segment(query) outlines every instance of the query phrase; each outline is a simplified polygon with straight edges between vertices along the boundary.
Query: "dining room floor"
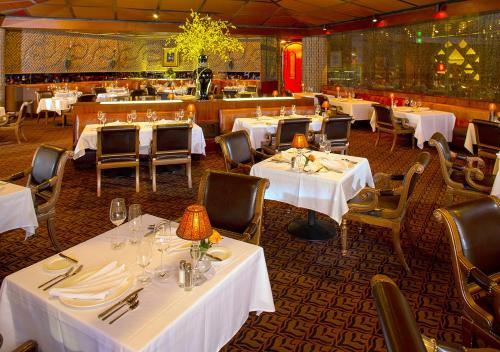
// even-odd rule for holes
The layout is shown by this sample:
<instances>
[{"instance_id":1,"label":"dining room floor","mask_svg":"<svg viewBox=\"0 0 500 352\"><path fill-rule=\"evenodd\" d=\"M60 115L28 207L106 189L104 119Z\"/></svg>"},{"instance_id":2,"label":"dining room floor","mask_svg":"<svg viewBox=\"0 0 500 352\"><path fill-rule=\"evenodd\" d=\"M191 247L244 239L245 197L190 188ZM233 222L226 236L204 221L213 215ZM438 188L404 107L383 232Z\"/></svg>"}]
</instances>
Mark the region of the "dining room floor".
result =
<instances>
[{"instance_id":1,"label":"dining room floor","mask_svg":"<svg viewBox=\"0 0 500 352\"><path fill-rule=\"evenodd\" d=\"M348 255L342 258L338 237L326 242L307 242L294 239L287 232L287 226L293 219L306 216L306 210L273 201L265 201L264 230L261 245L264 250L276 308L276 313L252 314L234 338L224 347L224 351L372 351L386 350L371 294L370 278L379 272L395 279L414 311L421 331L426 335L450 342L461 342L460 308L450 263L449 246L442 227L433 217L433 210L444 205L444 187L435 150L427 146L423 149L431 153L432 159L415 190L407 215L412 230L419 238L417 246L413 246L408 237L403 234L403 249L413 274L407 275L393 254L389 230L366 225L361 233L356 224L349 224ZM101 198L96 197L96 175L94 169L79 170L70 160L66 166L61 194L57 207L56 223L57 235L63 248L68 248L113 228L108 216L109 204L113 198L124 197L128 204L140 203L144 212L170 219L178 219L186 207L195 202L200 177L205 169L223 169L222 155L212 152L193 163L193 188L188 190L186 177L178 172L163 172L158 179L158 191L153 194L147 167L141 168L141 191L135 194L133 178L126 176L104 178ZM2 133L0 137L0 179L29 166L35 149L42 143L72 148L72 128L28 120L26 128L27 142L18 146L13 135ZM376 135L366 126L352 128L349 154L368 158L373 172L402 173L420 151L411 149L408 142L401 137L393 154L389 153L391 136L383 137L378 147L374 147ZM36 235L25 241L23 231L17 230L3 233L0 238L0 280L12 273L54 254L45 226L41 226ZM323 220L334 221L322 215Z\"/></svg>"}]
</instances>

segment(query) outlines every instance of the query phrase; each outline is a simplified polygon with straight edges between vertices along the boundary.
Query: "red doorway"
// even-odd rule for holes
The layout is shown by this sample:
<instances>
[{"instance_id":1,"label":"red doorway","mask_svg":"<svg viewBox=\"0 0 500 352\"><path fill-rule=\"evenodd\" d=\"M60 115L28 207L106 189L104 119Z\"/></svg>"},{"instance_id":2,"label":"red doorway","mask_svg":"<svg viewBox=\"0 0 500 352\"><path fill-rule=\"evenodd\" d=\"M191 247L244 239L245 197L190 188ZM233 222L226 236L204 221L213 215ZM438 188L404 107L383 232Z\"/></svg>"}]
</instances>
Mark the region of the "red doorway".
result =
<instances>
[{"instance_id":1,"label":"red doorway","mask_svg":"<svg viewBox=\"0 0 500 352\"><path fill-rule=\"evenodd\" d=\"M301 92L302 76L302 44L294 42L286 45L283 50L283 77L285 90L293 92Z\"/></svg>"}]
</instances>

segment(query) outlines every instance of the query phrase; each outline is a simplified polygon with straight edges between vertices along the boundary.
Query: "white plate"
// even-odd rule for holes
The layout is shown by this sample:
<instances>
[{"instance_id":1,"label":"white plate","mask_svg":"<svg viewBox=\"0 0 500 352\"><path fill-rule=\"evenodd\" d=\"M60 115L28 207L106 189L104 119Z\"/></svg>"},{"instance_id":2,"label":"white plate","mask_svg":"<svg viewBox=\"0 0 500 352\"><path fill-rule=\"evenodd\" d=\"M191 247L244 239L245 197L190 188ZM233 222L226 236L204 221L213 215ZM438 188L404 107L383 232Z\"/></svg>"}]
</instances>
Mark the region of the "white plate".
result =
<instances>
[{"instance_id":1,"label":"white plate","mask_svg":"<svg viewBox=\"0 0 500 352\"><path fill-rule=\"evenodd\" d=\"M74 263L69 260L66 259L59 256L55 256L55 257L50 258L46 261L45 261L43 265L43 269L51 273L56 273L64 271L74 265Z\"/></svg>"},{"instance_id":2,"label":"white plate","mask_svg":"<svg viewBox=\"0 0 500 352\"><path fill-rule=\"evenodd\" d=\"M119 286L110 294L104 299L100 300L85 300L61 297L59 297L60 301L64 304L70 307L77 308L87 308L96 307L110 302L118 298L128 291L133 284L134 280L133 274L129 272L129 276L125 282ZM58 287L62 288L67 287L73 285L79 281L84 279L102 268L103 267L94 268L85 270L74 276L73 276L66 280L60 285Z\"/></svg>"},{"instance_id":3,"label":"white plate","mask_svg":"<svg viewBox=\"0 0 500 352\"><path fill-rule=\"evenodd\" d=\"M215 259L209 257L209 258L212 262L212 264L216 264L216 263L224 261L230 258L232 254L230 250L224 247L220 247L216 246L217 247L212 247L207 250L207 253L218 258L222 259L222 261L219 261Z\"/></svg>"}]
</instances>

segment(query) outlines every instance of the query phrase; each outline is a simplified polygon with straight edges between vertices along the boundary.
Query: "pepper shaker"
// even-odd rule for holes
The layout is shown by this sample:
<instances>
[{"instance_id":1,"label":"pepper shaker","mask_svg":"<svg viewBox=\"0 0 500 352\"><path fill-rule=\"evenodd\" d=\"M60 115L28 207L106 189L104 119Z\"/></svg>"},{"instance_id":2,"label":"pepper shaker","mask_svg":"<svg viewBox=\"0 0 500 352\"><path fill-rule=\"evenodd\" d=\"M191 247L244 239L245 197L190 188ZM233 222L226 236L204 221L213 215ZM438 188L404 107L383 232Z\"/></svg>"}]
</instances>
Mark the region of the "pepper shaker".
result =
<instances>
[{"instance_id":1,"label":"pepper shaker","mask_svg":"<svg viewBox=\"0 0 500 352\"><path fill-rule=\"evenodd\" d=\"M191 291L193 287L193 272L191 264L187 263L185 266L185 283L184 290L187 291Z\"/></svg>"}]
</instances>

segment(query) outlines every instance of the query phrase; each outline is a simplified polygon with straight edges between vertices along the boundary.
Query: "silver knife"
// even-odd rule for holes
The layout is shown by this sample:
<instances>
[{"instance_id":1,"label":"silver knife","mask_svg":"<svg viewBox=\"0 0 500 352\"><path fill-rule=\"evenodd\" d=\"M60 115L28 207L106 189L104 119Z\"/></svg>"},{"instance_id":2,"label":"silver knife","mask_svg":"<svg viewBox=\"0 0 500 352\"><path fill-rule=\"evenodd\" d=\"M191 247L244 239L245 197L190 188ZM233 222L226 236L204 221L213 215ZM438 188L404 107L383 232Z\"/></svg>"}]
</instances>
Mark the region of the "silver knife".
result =
<instances>
[{"instance_id":1,"label":"silver knife","mask_svg":"<svg viewBox=\"0 0 500 352\"><path fill-rule=\"evenodd\" d=\"M101 318L109 313L119 306L124 303L126 303L129 298L143 290L143 288L138 288L140 289L137 289L125 297L121 300L110 307L104 311L98 314L98 318Z\"/></svg>"},{"instance_id":2,"label":"silver knife","mask_svg":"<svg viewBox=\"0 0 500 352\"><path fill-rule=\"evenodd\" d=\"M74 272L69 275L62 278L56 281L50 285L44 288L43 290L45 291L66 279L73 276L77 274L82 270L83 266L84 265L80 265Z\"/></svg>"},{"instance_id":3,"label":"silver knife","mask_svg":"<svg viewBox=\"0 0 500 352\"><path fill-rule=\"evenodd\" d=\"M133 303L129 305L129 308L112 320L108 323L111 324L113 323L120 318L125 314L128 312L133 310L137 308L140 302L139 300L138 300Z\"/></svg>"},{"instance_id":4,"label":"silver knife","mask_svg":"<svg viewBox=\"0 0 500 352\"><path fill-rule=\"evenodd\" d=\"M59 256L72 262L77 263L78 263L78 260L72 258L62 253L58 253Z\"/></svg>"}]
</instances>

